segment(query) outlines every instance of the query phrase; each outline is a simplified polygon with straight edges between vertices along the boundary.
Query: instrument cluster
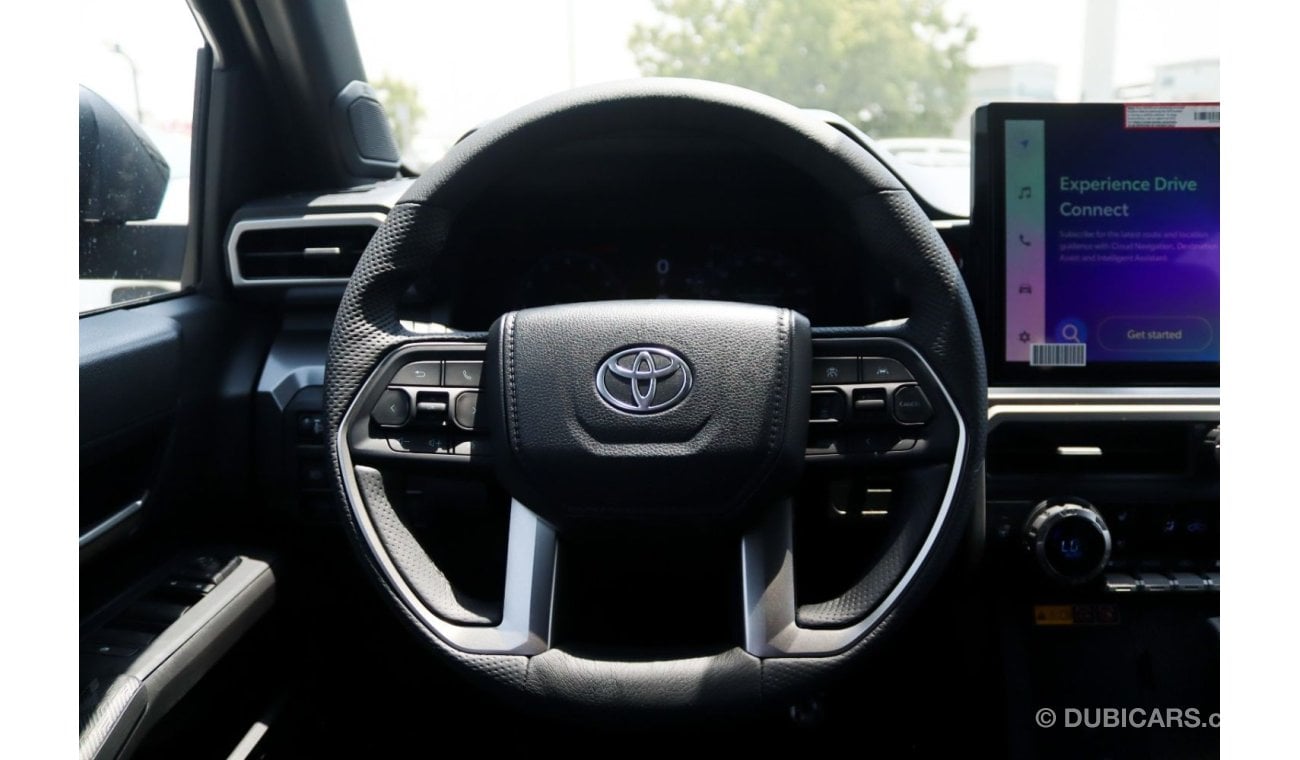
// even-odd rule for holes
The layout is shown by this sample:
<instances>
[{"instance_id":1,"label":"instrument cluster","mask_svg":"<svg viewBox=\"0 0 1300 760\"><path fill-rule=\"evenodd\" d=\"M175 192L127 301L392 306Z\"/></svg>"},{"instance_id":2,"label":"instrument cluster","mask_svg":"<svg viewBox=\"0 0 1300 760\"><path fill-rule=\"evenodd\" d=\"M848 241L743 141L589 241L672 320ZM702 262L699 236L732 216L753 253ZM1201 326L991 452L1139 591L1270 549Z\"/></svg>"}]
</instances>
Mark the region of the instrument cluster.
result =
<instances>
[{"instance_id":1,"label":"instrument cluster","mask_svg":"<svg viewBox=\"0 0 1300 760\"><path fill-rule=\"evenodd\" d=\"M714 238L654 240L632 235L630 240L551 241L543 244L498 240L462 258L463 266L453 298L451 323L460 329L483 329L500 314L514 309L586 301L634 299L696 299L734 301L787 307L805 314L816 324L860 324L868 320L870 298L856 266L842 266L847 258L833 240L755 239L741 235Z\"/></svg>"}]
</instances>

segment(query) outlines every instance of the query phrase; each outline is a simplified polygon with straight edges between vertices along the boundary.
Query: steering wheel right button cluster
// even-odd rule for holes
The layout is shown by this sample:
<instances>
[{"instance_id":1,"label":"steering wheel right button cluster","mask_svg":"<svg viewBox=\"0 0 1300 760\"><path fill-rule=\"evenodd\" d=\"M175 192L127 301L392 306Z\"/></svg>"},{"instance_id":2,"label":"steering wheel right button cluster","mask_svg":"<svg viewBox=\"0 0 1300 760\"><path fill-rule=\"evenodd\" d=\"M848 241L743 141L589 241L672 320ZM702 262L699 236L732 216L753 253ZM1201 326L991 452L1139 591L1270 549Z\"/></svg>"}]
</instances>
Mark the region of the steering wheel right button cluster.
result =
<instances>
[{"instance_id":1,"label":"steering wheel right button cluster","mask_svg":"<svg viewBox=\"0 0 1300 760\"><path fill-rule=\"evenodd\" d=\"M816 340L819 355L813 359L809 436L806 457L811 460L874 460L918 457L928 452L942 455L947 443L955 443L955 431L950 418L935 403L943 400L943 391L925 362L900 340L865 338Z\"/></svg>"}]
</instances>

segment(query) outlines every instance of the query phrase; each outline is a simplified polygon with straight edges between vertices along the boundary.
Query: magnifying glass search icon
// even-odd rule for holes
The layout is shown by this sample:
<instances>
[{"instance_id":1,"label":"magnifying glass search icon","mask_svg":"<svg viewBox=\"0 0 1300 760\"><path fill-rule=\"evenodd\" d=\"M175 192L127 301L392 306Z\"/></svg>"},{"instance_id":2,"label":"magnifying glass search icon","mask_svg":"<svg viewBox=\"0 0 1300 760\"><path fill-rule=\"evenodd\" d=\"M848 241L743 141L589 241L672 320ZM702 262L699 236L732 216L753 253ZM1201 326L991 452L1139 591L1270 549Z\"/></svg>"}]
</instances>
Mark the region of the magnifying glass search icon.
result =
<instances>
[{"instance_id":1,"label":"magnifying glass search icon","mask_svg":"<svg viewBox=\"0 0 1300 760\"><path fill-rule=\"evenodd\" d=\"M1079 329L1077 325L1072 323L1066 323L1061 328L1060 333L1063 340L1068 342L1077 343L1079 342Z\"/></svg>"}]
</instances>

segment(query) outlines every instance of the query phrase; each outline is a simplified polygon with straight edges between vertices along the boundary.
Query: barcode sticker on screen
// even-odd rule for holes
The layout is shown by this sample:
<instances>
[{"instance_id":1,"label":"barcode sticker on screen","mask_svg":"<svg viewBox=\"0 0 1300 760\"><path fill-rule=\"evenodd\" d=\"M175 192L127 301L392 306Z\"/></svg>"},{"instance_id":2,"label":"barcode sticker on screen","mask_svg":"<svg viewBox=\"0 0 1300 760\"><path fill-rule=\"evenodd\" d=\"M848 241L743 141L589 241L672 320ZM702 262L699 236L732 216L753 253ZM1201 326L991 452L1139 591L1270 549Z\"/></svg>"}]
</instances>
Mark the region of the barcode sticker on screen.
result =
<instances>
[{"instance_id":1,"label":"barcode sticker on screen","mask_svg":"<svg viewBox=\"0 0 1300 760\"><path fill-rule=\"evenodd\" d=\"M1125 105L1125 129L1218 129L1220 125L1220 105L1216 103L1150 104L1142 103Z\"/></svg>"},{"instance_id":2,"label":"barcode sticker on screen","mask_svg":"<svg viewBox=\"0 0 1300 760\"><path fill-rule=\"evenodd\" d=\"M1083 343L1036 343L1031 345L1030 365L1045 367L1081 367L1086 366L1086 353L1087 345Z\"/></svg>"}]
</instances>

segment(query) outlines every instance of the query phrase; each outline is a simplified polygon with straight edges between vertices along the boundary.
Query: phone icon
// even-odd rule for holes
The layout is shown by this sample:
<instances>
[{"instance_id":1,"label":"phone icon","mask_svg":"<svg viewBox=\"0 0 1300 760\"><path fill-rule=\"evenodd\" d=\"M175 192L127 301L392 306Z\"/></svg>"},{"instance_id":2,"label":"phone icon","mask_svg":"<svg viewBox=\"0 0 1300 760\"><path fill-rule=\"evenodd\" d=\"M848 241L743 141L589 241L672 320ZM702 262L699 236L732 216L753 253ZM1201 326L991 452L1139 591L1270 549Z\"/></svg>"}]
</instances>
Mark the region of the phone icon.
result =
<instances>
[{"instance_id":1,"label":"phone icon","mask_svg":"<svg viewBox=\"0 0 1300 760\"><path fill-rule=\"evenodd\" d=\"M1024 246L1028 247L1032 245L1030 241L1026 239L1023 234L1019 234L1018 237L1020 243Z\"/></svg>"}]
</instances>

